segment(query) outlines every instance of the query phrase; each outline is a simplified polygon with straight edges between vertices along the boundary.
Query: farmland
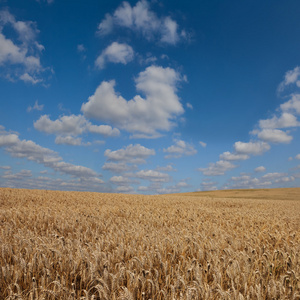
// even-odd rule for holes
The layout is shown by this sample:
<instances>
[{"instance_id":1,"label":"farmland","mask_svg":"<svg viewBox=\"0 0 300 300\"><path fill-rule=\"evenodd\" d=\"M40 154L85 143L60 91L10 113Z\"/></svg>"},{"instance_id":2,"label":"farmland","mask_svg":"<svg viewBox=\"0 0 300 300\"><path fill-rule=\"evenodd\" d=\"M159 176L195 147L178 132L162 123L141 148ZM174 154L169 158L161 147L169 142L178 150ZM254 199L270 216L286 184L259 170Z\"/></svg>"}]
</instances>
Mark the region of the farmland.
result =
<instances>
[{"instance_id":1,"label":"farmland","mask_svg":"<svg viewBox=\"0 0 300 300\"><path fill-rule=\"evenodd\" d=\"M282 189L203 192L153 196L49 191L0 188L0 291L1 299L184 299L300 299L300 188Z\"/></svg>"}]
</instances>

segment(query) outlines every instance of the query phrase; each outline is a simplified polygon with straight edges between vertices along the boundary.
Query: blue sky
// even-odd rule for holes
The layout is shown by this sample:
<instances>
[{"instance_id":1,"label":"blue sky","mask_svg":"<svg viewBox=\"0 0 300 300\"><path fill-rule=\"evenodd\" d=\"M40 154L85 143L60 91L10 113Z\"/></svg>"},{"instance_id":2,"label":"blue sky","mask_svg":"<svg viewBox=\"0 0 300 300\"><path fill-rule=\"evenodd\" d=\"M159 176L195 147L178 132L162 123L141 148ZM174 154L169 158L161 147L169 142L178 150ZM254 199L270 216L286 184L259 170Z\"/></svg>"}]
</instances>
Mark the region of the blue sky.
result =
<instances>
[{"instance_id":1,"label":"blue sky","mask_svg":"<svg viewBox=\"0 0 300 300\"><path fill-rule=\"evenodd\" d=\"M216 1L116 1L0 0L0 186L7 187L154 194L218 189L300 187L300 39L300 1Z\"/></svg>"}]
</instances>

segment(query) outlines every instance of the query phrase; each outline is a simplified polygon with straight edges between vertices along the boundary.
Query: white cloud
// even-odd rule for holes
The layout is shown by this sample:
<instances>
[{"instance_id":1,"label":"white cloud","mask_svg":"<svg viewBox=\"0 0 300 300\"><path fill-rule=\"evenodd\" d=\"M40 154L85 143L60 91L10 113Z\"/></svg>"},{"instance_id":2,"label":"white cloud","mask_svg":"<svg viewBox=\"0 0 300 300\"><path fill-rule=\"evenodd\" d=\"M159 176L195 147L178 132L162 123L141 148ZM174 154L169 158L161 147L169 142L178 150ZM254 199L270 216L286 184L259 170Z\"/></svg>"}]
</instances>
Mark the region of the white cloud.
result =
<instances>
[{"instance_id":1,"label":"white cloud","mask_svg":"<svg viewBox=\"0 0 300 300\"><path fill-rule=\"evenodd\" d=\"M149 149L139 144L135 145L131 144L124 148L113 151L109 149L105 150L104 155L111 161L115 161L126 162L136 164L141 164L146 162L145 159L146 159L151 155L155 155L155 150L153 149Z\"/></svg>"},{"instance_id":2,"label":"white cloud","mask_svg":"<svg viewBox=\"0 0 300 300\"><path fill-rule=\"evenodd\" d=\"M153 170L141 170L135 174L135 177L153 182L168 182L170 181L170 177L168 174L160 172Z\"/></svg>"},{"instance_id":3,"label":"white cloud","mask_svg":"<svg viewBox=\"0 0 300 300\"><path fill-rule=\"evenodd\" d=\"M293 115L289 113L285 112L283 112L281 116L278 119L277 115L270 119L262 120L259 121L259 126L263 129L269 129L282 128L295 127L300 126L300 122L298 122L296 117Z\"/></svg>"},{"instance_id":4,"label":"white cloud","mask_svg":"<svg viewBox=\"0 0 300 300\"><path fill-rule=\"evenodd\" d=\"M256 155L260 155L269 150L270 149L270 145L268 143L260 141L250 142L246 143L238 141L239 142L235 142L234 147L237 154Z\"/></svg>"},{"instance_id":5,"label":"white cloud","mask_svg":"<svg viewBox=\"0 0 300 300\"><path fill-rule=\"evenodd\" d=\"M164 152L169 154L164 157L166 158L179 158L183 155L187 155L188 156L193 155L197 153L197 150L191 145L182 140L175 140L175 144L171 146L166 149L163 149L163 153Z\"/></svg>"},{"instance_id":6,"label":"white cloud","mask_svg":"<svg viewBox=\"0 0 300 300\"><path fill-rule=\"evenodd\" d=\"M86 49L84 45L82 44L78 44L77 46L77 50L79 53L86 52Z\"/></svg>"},{"instance_id":7,"label":"white cloud","mask_svg":"<svg viewBox=\"0 0 300 300\"><path fill-rule=\"evenodd\" d=\"M261 178L265 180L272 180L277 179L283 177L284 177L288 174L284 173L281 173L276 172L272 173L268 173L262 176Z\"/></svg>"},{"instance_id":8,"label":"white cloud","mask_svg":"<svg viewBox=\"0 0 300 300\"><path fill-rule=\"evenodd\" d=\"M295 156L295 160L296 159L300 160L300 154L298 154Z\"/></svg>"},{"instance_id":9,"label":"white cloud","mask_svg":"<svg viewBox=\"0 0 300 300\"><path fill-rule=\"evenodd\" d=\"M0 131L1 136L0 134L0 147L13 145L17 143L19 140L18 135L14 134L8 134L2 135Z\"/></svg>"},{"instance_id":10,"label":"white cloud","mask_svg":"<svg viewBox=\"0 0 300 300\"><path fill-rule=\"evenodd\" d=\"M81 115L76 116L76 115L63 116L58 119L54 121L50 120L49 116L48 115L44 115L40 117L40 119L35 122L34 123L34 128L40 131L50 134L64 134L79 135L83 133L87 125L88 121Z\"/></svg>"},{"instance_id":11,"label":"white cloud","mask_svg":"<svg viewBox=\"0 0 300 300\"><path fill-rule=\"evenodd\" d=\"M51 4L54 3L54 0L35 0L38 2L47 2L47 4Z\"/></svg>"},{"instance_id":12,"label":"white cloud","mask_svg":"<svg viewBox=\"0 0 300 300\"><path fill-rule=\"evenodd\" d=\"M137 169L138 168L134 165L129 165L125 163L121 162L119 163L107 162L103 165L102 169L105 170L110 171L114 173L122 173L130 171L133 171Z\"/></svg>"},{"instance_id":13,"label":"white cloud","mask_svg":"<svg viewBox=\"0 0 300 300\"><path fill-rule=\"evenodd\" d=\"M137 2L133 8L128 2L123 2L115 11L113 14L106 14L105 17L98 26L98 35L106 35L112 32L116 28L128 28L135 32L144 36L148 40L158 39L160 42L175 45L184 36L178 34L178 24L169 16L159 18L154 12L150 10L150 6L148 2L143 0Z\"/></svg>"},{"instance_id":14,"label":"white cloud","mask_svg":"<svg viewBox=\"0 0 300 300\"><path fill-rule=\"evenodd\" d=\"M202 181L200 185L201 186L201 190L204 191L208 191L217 190L217 182L209 181Z\"/></svg>"},{"instance_id":15,"label":"white cloud","mask_svg":"<svg viewBox=\"0 0 300 300\"><path fill-rule=\"evenodd\" d=\"M158 167L154 170L158 171L169 172L173 172L178 171L170 164L164 167Z\"/></svg>"},{"instance_id":16,"label":"white cloud","mask_svg":"<svg viewBox=\"0 0 300 300\"><path fill-rule=\"evenodd\" d=\"M286 72L283 82L281 82L278 89L280 92L282 91L288 86L292 84L296 84L296 86L300 87L300 67L298 66L293 69L294 70L288 70L290 71Z\"/></svg>"},{"instance_id":17,"label":"white cloud","mask_svg":"<svg viewBox=\"0 0 300 300\"><path fill-rule=\"evenodd\" d=\"M37 100L36 102L35 100L35 104L32 106L28 106L27 111L27 112L31 112L33 110L42 111L44 107L44 106L43 104L39 105Z\"/></svg>"},{"instance_id":18,"label":"white cloud","mask_svg":"<svg viewBox=\"0 0 300 300\"><path fill-rule=\"evenodd\" d=\"M204 149L207 145L207 143L203 142L204 141L199 141L199 143Z\"/></svg>"},{"instance_id":19,"label":"white cloud","mask_svg":"<svg viewBox=\"0 0 300 300\"><path fill-rule=\"evenodd\" d=\"M4 179L13 180L23 180L25 176L26 177L32 177L32 172L29 170L22 170L19 172L14 174L10 173L0 176Z\"/></svg>"},{"instance_id":20,"label":"white cloud","mask_svg":"<svg viewBox=\"0 0 300 300\"><path fill-rule=\"evenodd\" d=\"M96 172L89 168L72 164L64 162L57 152L41 146L37 144L30 140L20 140L16 134L11 134L3 130L3 127L0 127L0 147L4 147L6 151L13 157L21 158L25 158L29 160L50 168L58 172L79 178L80 180L84 180L87 178L99 182L99 176Z\"/></svg>"},{"instance_id":21,"label":"white cloud","mask_svg":"<svg viewBox=\"0 0 300 300\"><path fill-rule=\"evenodd\" d=\"M135 191L133 187L129 186L119 186L116 188L116 192L119 193L128 193L132 194L130 193L135 193Z\"/></svg>"},{"instance_id":22,"label":"white cloud","mask_svg":"<svg viewBox=\"0 0 300 300\"><path fill-rule=\"evenodd\" d=\"M99 55L95 62L95 64L98 68L103 69L105 66L107 62L116 63L121 63L125 65L129 62L133 60L134 56L134 52L132 48L132 47L125 43L121 44L117 42L114 42L104 50L102 51L101 55Z\"/></svg>"},{"instance_id":23,"label":"white cloud","mask_svg":"<svg viewBox=\"0 0 300 300\"><path fill-rule=\"evenodd\" d=\"M105 121L125 130L132 133L141 133L151 137L159 135L158 130L169 131L175 125L173 121L175 117L185 112L176 93L177 90L176 85L181 79L180 75L174 70L170 68L164 68L156 66L151 66L139 74L135 81L137 90L142 92L147 97L143 98L138 95L127 102L121 95L119 95L114 91L115 81L103 82L97 88L94 95L90 96L87 102L82 105L81 110L87 117Z\"/></svg>"},{"instance_id":24,"label":"white cloud","mask_svg":"<svg viewBox=\"0 0 300 300\"><path fill-rule=\"evenodd\" d=\"M178 42L179 38L177 31L178 27L177 23L169 17L166 17L163 22L162 33L161 41L166 43L175 45Z\"/></svg>"},{"instance_id":25,"label":"white cloud","mask_svg":"<svg viewBox=\"0 0 300 300\"><path fill-rule=\"evenodd\" d=\"M220 160L232 161L241 160L246 160L250 158L249 155L245 154L235 154L228 151L223 153L219 156Z\"/></svg>"},{"instance_id":26,"label":"white cloud","mask_svg":"<svg viewBox=\"0 0 300 300\"><path fill-rule=\"evenodd\" d=\"M96 32L100 35L106 35L112 32L114 25L114 20L112 16L110 14L106 14L104 19L102 21L98 26L98 31Z\"/></svg>"},{"instance_id":27,"label":"white cloud","mask_svg":"<svg viewBox=\"0 0 300 300\"><path fill-rule=\"evenodd\" d=\"M193 105L190 103L186 103L186 105L189 109L193 109Z\"/></svg>"},{"instance_id":28,"label":"white cloud","mask_svg":"<svg viewBox=\"0 0 300 300\"><path fill-rule=\"evenodd\" d=\"M55 134L64 135L71 136L69 135L77 136L82 134L86 132L101 134L107 136L117 136L121 133L117 128L113 128L108 125L93 125L82 115L74 115L62 116L58 119L54 121L51 120L48 115L42 115L34 124L34 128L40 131L50 134Z\"/></svg>"},{"instance_id":29,"label":"white cloud","mask_svg":"<svg viewBox=\"0 0 300 300\"><path fill-rule=\"evenodd\" d=\"M221 160L214 163L210 163L208 167L206 168L199 168L198 170L202 172L204 175L209 176L215 176L224 175L225 173L226 172L232 169L237 167L237 166L228 161Z\"/></svg>"},{"instance_id":30,"label":"white cloud","mask_svg":"<svg viewBox=\"0 0 300 300\"><path fill-rule=\"evenodd\" d=\"M242 189L264 188L262 187L266 188L271 186L272 184L272 182L265 179L251 178L250 176L246 176L244 175L242 176L236 177L232 177L229 181L228 185L226 185L227 188L234 189L239 189L244 188Z\"/></svg>"},{"instance_id":31,"label":"white cloud","mask_svg":"<svg viewBox=\"0 0 300 300\"><path fill-rule=\"evenodd\" d=\"M101 134L105 136L111 136L109 137L118 136L120 135L120 131L116 128L112 128L111 126L107 125L92 125L89 123L88 122L87 130L91 133Z\"/></svg>"},{"instance_id":32,"label":"white cloud","mask_svg":"<svg viewBox=\"0 0 300 300\"><path fill-rule=\"evenodd\" d=\"M266 142L279 143L290 143L293 138L294 137L290 136L285 132L281 130L275 129L263 129L262 131L258 132L257 137L258 135L258 138Z\"/></svg>"},{"instance_id":33,"label":"white cloud","mask_svg":"<svg viewBox=\"0 0 300 300\"><path fill-rule=\"evenodd\" d=\"M81 138L75 138L71 136L57 136L55 140L55 143L58 144L73 145L73 146L77 145L81 145Z\"/></svg>"},{"instance_id":34,"label":"white cloud","mask_svg":"<svg viewBox=\"0 0 300 300\"><path fill-rule=\"evenodd\" d=\"M260 166L254 169L256 170L253 171L258 172L265 172L266 170L267 169L263 166Z\"/></svg>"},{"instance_id":35,"label":"white cloud","mask_svg":"<svg viewBox=\"0 0 300 300\"><path fill-rule=\"evenodd\" d=\"M293 94L290 100L282 104L280 107L282 111L294 112L298 114L300 114L300 94Z\"/></svg>"},{"instance_id":36,"label":"white cloud","mask_svg":"<svg viewBox=\"0 0 300 300\"><path fill-rule=\"evenodd\" d=\"M17 21L13 15L9 11L4 9L5 10L0 11L0 67L5 68L5 77L6 77L13 81L18 79L30 83L35 84L43 81L41 74L47 70L40 64L40 53L44 50L44 46L38 43L36 39L39 32L34 22L28 21ZM9 32L11 39L3 34Z\"/></svg>"},{"instance_id":37,"label":"white cloud","mask_svg":"<svg viewBox=\"0 0 300 300\"><path fill-rule=\"evenodd\" d=\"M36 84L43 81L41 80L43 79L37 79L27 73L24 73L24 74L19 77L19 78L25 82L28 82L32 84Z\"/></svg>"},{"instance_id":38,"label":"white cloud","mask_svg":"<svg viewBox=\"0 0 300 300\"><path fill-rule=\"evenodd\" d=\"M10 170L11 168L11 166L0 166L0 169L6 170Z\"/></svg>"},{"instance_id":39,"label":"white cloud","mask_svg":"<svg viewBox=\"0 0 300 300\"><path fill-rule=\"evenodd\" d=\"M131 183L138 183L138 181L134 181L127 177L123 176L114 176L110 178L110 182L111 182L117 185L125 186Z\"/></svg>"}]
</instances>

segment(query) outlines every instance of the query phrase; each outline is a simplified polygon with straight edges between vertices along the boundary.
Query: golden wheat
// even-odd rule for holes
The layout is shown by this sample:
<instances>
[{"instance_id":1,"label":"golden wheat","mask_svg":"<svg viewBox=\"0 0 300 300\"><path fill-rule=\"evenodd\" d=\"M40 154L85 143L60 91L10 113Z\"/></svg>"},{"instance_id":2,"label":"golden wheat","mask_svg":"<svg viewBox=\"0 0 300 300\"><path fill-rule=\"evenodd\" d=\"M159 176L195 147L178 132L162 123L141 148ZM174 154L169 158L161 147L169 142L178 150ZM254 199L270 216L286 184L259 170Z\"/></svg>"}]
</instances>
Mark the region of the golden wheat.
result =
<instances>
[{"instance_id":1,"label":"golden wheat","mask_svg":"<svg viewBox=\"0 0 300 300\"><path fill-rule=\"evenodd\" d=\"M156 196L147 196L9 189L3 187L0 191L0 294L3 299L156 299L300 299L300 189L286 189L247 191L229 191Z\"/></svg>"}]
</instances>

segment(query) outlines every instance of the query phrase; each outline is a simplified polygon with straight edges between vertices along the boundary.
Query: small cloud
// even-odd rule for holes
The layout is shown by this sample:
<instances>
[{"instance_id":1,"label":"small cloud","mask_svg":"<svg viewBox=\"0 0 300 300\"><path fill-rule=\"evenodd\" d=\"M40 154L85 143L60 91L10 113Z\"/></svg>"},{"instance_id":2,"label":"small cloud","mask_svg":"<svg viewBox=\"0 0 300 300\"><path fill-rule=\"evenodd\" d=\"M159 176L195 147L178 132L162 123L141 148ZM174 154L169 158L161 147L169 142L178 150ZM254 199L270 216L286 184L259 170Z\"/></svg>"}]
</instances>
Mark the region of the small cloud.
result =
<instances>
[{"instance_id":1,"label":"small cloud","mask_svg":"<svg viewBox=\"0 0 300 300\"><path fill-rule=\"evenodd\" d=\"M95 64L99 69L103 69L105 66L107 62L116 63L121 63L125 65L129 62L133 60L134 56L134 51L131 46L125 43L121 44L117 42L114 42L104 50L102 51L101 55L99 55L95 62Z\"/></svg>"},{"instance_id":2,"label":"small cloud","mask_svg":"<svg viewBox=\"0 0 300 300\"><path fill-rule=\"evenodd\" d=\"M226 172L237 167L237 165L235 165L228 161L221 160L214 163L210 163L208 167L206 168L199 168L198 170L202 172L204 175L209 176L218 176L226 174L224 173Z\"/></svg>"},{"instance_id":3,"label":"small cloud","mask_svg":"<svg viewBox=\"0 0 300 300\"><path fill-rule=\"evenodd\" d=\"M186 103L187 108L191 109L192 111L193 107L191 103L190 103Z\"/></svg>"},{"instance_id":4,"label":"small cloud","mask_svg":"<svg viewBox=\"0 0 300 300\"><path fill-rule=\"evenodd\" d=\"M281 128L296 127L300 126L300 122L298 122L296 117L292 114L284 111L280 117L274 116L270 119L262 120L259 121L259 126L263 129L270 129Z\"/></svg>"},{"instance_id":5,"label":"small cloud","mask_svg":"<svg viewBox=\"0 0 300 300\"><path fill-rule=\"evenodd\" d=\"M61 145L61 144L68 145L77 146L81 145L81 138L75 138L71 136L57 136L55 140L55 143Z\"/></svg>"},{"instance_id":6,"label":"small cloud","mask_svg":"<svg viewBox=\"0 0 300 300\"><path fill-rule=\"evenodd\" d=\"M135 174L135 177L153 182L168 182L170 181L170 177L168 174L160 172L153 170L141 170Z\"/></svg>"},{"instance_id":7,"label":"small cloud","mask_svg":"<svg viewBox=\"0 0 300 300\"><path fill-rule=\"evenodd\" d=\"M300 154L297 154L295 157L295 159L300 160Z\"/></svg>"},{"instance_id":8,"label":"small cloud","mask_svg":"<svg viewBox=\"0 0 300 300\"><path fill-rule=\"evenodd\" d=\"M260 166L256 168L255 169L254 171L258 173L259 172L265 172L266 170L267 169L263 166Z\"/></svg>"},{"instance_id":9,"label":"small cloud","mask_svg":"<svg viewBox=\"0 0 300 300\"><path fill-rule=\"evenodd\" d=\"M270 145L268 143L260 141L250 142L246 143L238 141L239 142L235 142L234 147L237 154L256 155L260 155L269 150L270 149Z\"/></svg>"},{"instance_id":10,"label":"small cloud","mask_svg":"<svg viewBox=\"0 0 300 300\"><path fill-rule=\"evenodd\" d=\"M127 147L113 151L109 149L105 150L104 154L108 159L110 161L115 161L132 163L137 164L142 164L146 162L145 159L152 155L155 155L155 151L154 149L150 149L140 145L141 144L137 144L135 145L131 144L127 146Z\"/></svg>"},{"instance_id":11,"label":"small cloud","mask_svg":"<svg viewBox=\"0 0 300 300\"><path fill-rule=\"evenodd\" d=\"M246 160L250 158L249 155L245 154L240 154L232 153L228 151L225 152L220 155L220 159L223 160L229 161Z\"/></svg>"},{"instance_id":12,"label":"small cloud","mask_svg":"<svg viewBox=\"0 0 300 300\"><path fill-rule=\"evenodd\" d=\"M172 165L170 164L164 167L158 167L154 170L158 171L169 172L174 172L178 170L174 169Z\"/></svg>"},{"instance_id":13,"label":"small cloud","mask_svg":"<svg viewBox=\"0 0 300 300\"><path fill-rule=\"evenodd\" d=\"M133 8L128 2L125 1L115 10L113 14L106 14L104 19L99 23L97 34L100 36L104 36L113 32L114 29L121 28L129 29L134 32L150 41L156 40L163 44L176 45L181 40L186 39L186 35L181 33L186 32L182 30L180 35L177 22L169 16L158 17L156 13L150 9L149 1L143 0L137 2Z\"/></svg>"},{"instance_id":14,"label":"small cloud","mask_svg":"<svg viewBox=\"0 0 300 300\"><path fill-rule=\"evenodd\" d=\"M83 44L79 44L78 46L77 44L77 50L79 53L86 52L86 49L84 45Z\"/></svg>"},{"instance_id":15,"label":"small cloud","mask_svg":"<svg viewBox=\"0 0 300 300\"><path fill-rule=\"evenodd\" d=\"M203 142L204 141L199 141L199 143L204 149L207 145L207 143Z\"/></svg>"},{"instance_id":16,"label":"small cloud","mask_svg":"<svg viewBox=\"0 0 300 300\"><path fill-rule=\"evenodd\" d=\"M43 103L42 105L41 103L39 106L38 101L35 101L35 104L32 106L28 106L27 111L27 112L31 112L33 110L42 111L44 107Z\"/></svg>"},{"instance_id":17,"label":"small cloud","mask_svg":"<svg viewBox=\"0 0 300 300\"><path fill-rule=\"evenodd\" d=\"M193 145L189 144L182 140L175 140L175 144L171 146L166 149L163 149L163 153L164 152L169 154L164 157L166 158L179 158L183 155L189 156L192 155L196 154L197 152Z\"/></svg>"},{"instance_id":18,"label":"small cloud","mask_svg":"<svg viewBox=\"0 0 300 300\"><path fill-rule=\"evenodd\" d=\"M19 77L19 78L25 82L33 84L37 84L38 83L43 81L40 79L36 79L32 76L27 73L24 73L24 74Z\"/></svg>"},{"instance_id":19,"label":"small cloud","mask_svg":"<svg viewBox=\"0 0 300 300\"><path fill-rule=\"evenodd\" d=\"M82 60L85 60L86 59L86 55L85 54L87 50L86 49L84 45L83 44L79 44L78 46L77 44L77 51L81 56Z\"/></svg>"},{"instance_id":20,"label":"small cloud","mask_svg":"<svg viewBox=\"0 0 300 300\"><path fill-rule=\"evenodd\" d=\"M9 166L0 166L0 169L7 170L11 170L11 167Z\"/></svg>"},{"instance_id":21,"label":"small cloud","mask_svg":"<svg viewBox=\"0 0 300 300\"><path fill-rule=\"evenodd\" d=\"M292 141L293 137L288 135L287 133L281 130L275 129L263 129L263 130L257 133L257 137L262 140L266 142L277 143L289 143Z\"/></svg>"},{"instance_id":22,"label":"small cloud","mask_svg":"<svg viewBox=\"0 0 300 300\"><path fill-rule=\"evenodd\" d=\"M288 70L290 71L286 72L284 79L280 84L278 88L278 91L281 92L285 90L285 88L293 84L294 84L298 87L300 87L300 67L298 66L293 69L294 70Z\"/></svg>"}]
</instances>

